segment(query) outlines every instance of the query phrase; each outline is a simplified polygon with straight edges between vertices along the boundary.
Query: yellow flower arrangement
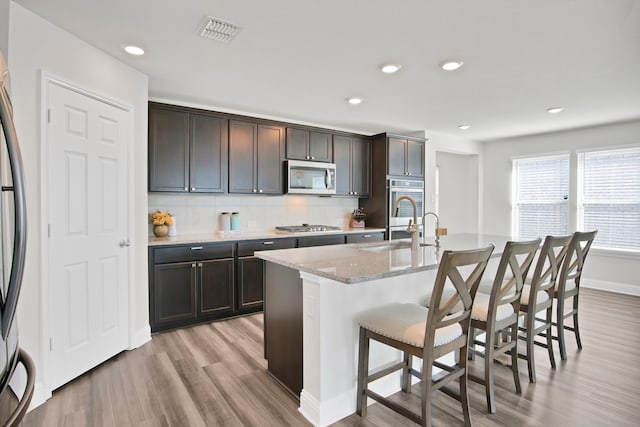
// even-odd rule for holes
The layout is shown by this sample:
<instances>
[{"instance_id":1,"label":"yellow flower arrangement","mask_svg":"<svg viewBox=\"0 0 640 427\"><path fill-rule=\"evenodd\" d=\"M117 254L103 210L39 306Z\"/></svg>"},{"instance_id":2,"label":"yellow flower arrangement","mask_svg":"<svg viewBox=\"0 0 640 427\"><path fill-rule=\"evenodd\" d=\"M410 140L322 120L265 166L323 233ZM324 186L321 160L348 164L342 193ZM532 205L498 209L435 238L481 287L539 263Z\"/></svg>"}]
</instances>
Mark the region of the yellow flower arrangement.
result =
<instances>
[{"instance_id":1,"label":"yellow flower arrangement","mask_svg":"<svg viewBox=\"0 0 640 427\"><path fill-rule=\"evenodd\" d=\"M173 219L169 213L167 212L158 211L150 215L150 223L154 225L165 225L169 226L173 225Z\"/></svg>"}]
</instances>

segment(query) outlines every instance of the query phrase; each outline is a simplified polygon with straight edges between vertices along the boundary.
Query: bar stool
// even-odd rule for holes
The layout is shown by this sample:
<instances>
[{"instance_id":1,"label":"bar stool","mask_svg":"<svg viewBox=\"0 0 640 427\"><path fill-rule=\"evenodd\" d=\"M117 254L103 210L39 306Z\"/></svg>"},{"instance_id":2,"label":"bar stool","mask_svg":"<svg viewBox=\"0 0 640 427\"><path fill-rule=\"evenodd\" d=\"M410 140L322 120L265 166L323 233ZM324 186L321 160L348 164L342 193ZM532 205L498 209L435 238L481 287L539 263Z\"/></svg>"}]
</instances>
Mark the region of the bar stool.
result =
<instances>
[{"instance_id":1,"label":"bar stool","mask_svg":"<svg viewBox=\"0 0 640 427\"><path fill-rule=\"evenodd\" d=\"M3 427L16 427L22 424L22 420L28 409L34 393L35 383L35 365L28 353L21 348L18 348L16 364L22 364L26 373L26 384L21 398L19 398L17 405L11 414L1 414L0 421L4 419ZM0 395L0 396L5 393L13 393L6 387ZM6 419L4 415L8 415Z\"/></svg>"},{"instance_id":2,"label":"bar stool","mask_svg":"<svg viewBox=\"0 0 640 427\"><path fill-rule=\"evenodd\" d=\"M521 388L519 376L517 346L520 299L526 276L541 242L540 238L531 241L519 242L510 241L506 243L493 281L482 281L492 283L489 294L482 293L482 288L476 293L473 303L469 336L471 347L470 352L484 357L484 378L469 373L469 379L484 385L486 393L487 407L490 413L496 413L494 375L494 361L499 355L509 352L511 356L511 368L517 393L521 394ZM485 342L479 341L475 339L479 331L485 331ZM484 346L484 352L475 352L475 345ZM502 335L505 339L499 339L498 335Z\"/></svg>"},{"instance_id":3,"label":"bar stool","mask_svg":"<svg viewBox=\"0 0 640 427\"><path fill-rule=\"evenodd\" d=\"M523 326L518 327L521 333L518 338L526 342L526 353L518 353L519 358L526 359L528 367L529 381L535 384L536 380L534 354L534 345L547 348L552 369L556 367L552 343L552 333L553 299L557 277L571 241L572 235L558 237L547 236L539 253L533 275L525 281L521 297L520 314L524 316ZM546 343L539 342L535 338L539 335L546 338ZM545 318L535 317L541 312L545 313Z\"/></svg>"},{"instance_id":4,"label":"bar stool","mask_svg":"<svg viewBox=\"0 0 640 427\"><path fill-rule=\"evenodd\" d=\"M469 410L467 384L467 356L469 323L473 298L494 247L490 245L486 248L463 251L444 250L436 277L431 299L432 310L416 304L390 304L367 311L359 316L360 323L357 392L357 414L366 417L367 397L372 398L387 407L423 426L431 426L431 403L433 391L439 390L460 401L466 427L471 425ZM401 389L409 394L411 390L411 376L421 378L421 414L415 413L404 406L389 400L369 389L369 383L401 369L402 373ZM368 368L370 339L401 350L404 354L403 360L389 367L370 374ZM452 366L437 361L440 357L459 350L459 356ZM418 372L412 368L412 356L422 358L422 371ZM449 298L443 298L445 283L452 285L456 293ZM457 379L459 383L459 394L444 386ZM433 376L433 367L443 370L437 376ZM453 309L460 304L460 310Z\"/></svg>"},{"instance_id":5,"label":"bar stool","mask_svg":"<svg viewBox=\"0 0 640 427\"><path fill-rule=\"evenodd\" d=\"M560 272L555 288L554 298L556 299L556 336L553 338L558 340L560 351L561 359L566 361L567 357L564 330L568 330L574 332L578 348L582 350L578 321L578 300L581 276L585 261L588 253L597 233L597 230L589 232L575 232L571 241ZM567 299L572 299L572 308L569 312L565 313L565 304ZM564 324L565 319L570 317L573 319L573 328Z\"/></svg>"}]
</instances>

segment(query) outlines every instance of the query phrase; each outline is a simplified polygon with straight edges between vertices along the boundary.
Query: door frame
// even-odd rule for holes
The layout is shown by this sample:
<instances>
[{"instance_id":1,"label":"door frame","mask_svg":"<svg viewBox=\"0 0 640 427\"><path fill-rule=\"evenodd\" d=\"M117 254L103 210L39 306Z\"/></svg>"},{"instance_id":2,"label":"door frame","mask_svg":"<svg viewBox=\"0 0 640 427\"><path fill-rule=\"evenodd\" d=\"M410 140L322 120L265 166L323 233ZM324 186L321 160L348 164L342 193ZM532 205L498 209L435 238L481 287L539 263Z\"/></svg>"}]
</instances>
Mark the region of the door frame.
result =
<instances>
[{"instance_id":1,"label":"door frame","mask_svg":"<svg viewBox=\"0 0 640 427\"><path fill-rule=\"evenodd\" d=\"M126 274L128 290L127 313L126 319L121 319L126 322L128 349L136 347L134 340L136 336L135 321L135 244L133 224L135 223L134 178L134 173L133 169L135 136L134 123L134 110L133 106L109 96L99 94L94 90L78 83L57 76L41 69L40 76L40 220L40 229L38 234L40 241L40 343L42 376L36 379L41 381L42 389L36 391L35 402L43 402L52 396L50 350L51 323L49 283L49 238L50 206L49 194L50 182L49 178L50 170L50 163L48 121L49 85L56 85L93 99L124 111L127 115L127 131L128 145L126 151L127 169L126 200L127 236L122 237L131 240L132 244L128 249Z\"/></svg>"}]
</instances>

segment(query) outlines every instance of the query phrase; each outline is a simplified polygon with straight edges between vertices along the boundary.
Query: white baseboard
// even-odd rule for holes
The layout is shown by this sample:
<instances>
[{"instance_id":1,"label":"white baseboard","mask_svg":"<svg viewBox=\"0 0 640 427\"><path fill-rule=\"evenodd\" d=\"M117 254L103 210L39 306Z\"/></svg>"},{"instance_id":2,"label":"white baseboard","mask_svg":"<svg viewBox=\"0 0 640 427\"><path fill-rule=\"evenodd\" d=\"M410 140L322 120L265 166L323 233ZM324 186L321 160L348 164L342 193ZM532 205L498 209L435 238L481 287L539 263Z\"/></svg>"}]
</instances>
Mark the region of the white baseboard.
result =
<instances>
[{"instance_id":1,"label":"white baseboard","mask_svg":"<svg viewBox=\"0 0 640 427\"><path fill-rule=\"evenodd\" d=\"M324 427L332 424L354 413L356 409L356 389L355 384L353 388L342 393L320 402L312 395L303 389L300 395L300 404L299 411L310 422L317 427ZM377 393L383 396L389 396L400 391L400 372L377 380L375 384L370 384L370 387ZM367 399L367 404L370 405L376 402L372 399ZM413 382L418 382L415 378Z\"/></svg>"},{"instance_id":2,"label":"white baseboard","mask_svg":"<svg viewBox=\"0 0 640 427\"><path fill-rule=\"evenodd\" d=\"M128 350L132 350L141 346L151 340L151 331L149 325L145 325L144 327L134 332Z\"/></svg>"},{"instance_id":3,"label":"white baseboard","mask_svg":"<svg viewBox=\"0 0 640 427\"><path fill-rule=\"evenodd\" d=\"M582 287L606 291L636 296L640 296L640 286L622 283L605 281L590 279L584 279L580 282Z\"/></svg>"},{"instance_id":4,"label":"white baseboard","mask_svg":"<svg viewBox=\"0 0 640 427\"><path fill-rule=\"evenodd\" d=\"M30 411L43 404L52 397L51 390L48 390L42 382L36 381L34 389L34 394L31 401L28 411Z\"/></svg>"}]
</instances>

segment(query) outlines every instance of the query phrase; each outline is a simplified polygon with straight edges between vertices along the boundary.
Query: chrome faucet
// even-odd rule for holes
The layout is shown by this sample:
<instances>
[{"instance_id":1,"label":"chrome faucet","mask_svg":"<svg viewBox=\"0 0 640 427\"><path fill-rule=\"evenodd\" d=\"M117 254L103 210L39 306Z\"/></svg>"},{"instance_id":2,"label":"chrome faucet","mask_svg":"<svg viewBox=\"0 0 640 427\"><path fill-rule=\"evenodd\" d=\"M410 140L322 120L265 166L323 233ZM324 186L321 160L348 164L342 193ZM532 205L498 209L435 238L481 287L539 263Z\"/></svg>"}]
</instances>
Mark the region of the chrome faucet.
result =
<instances>
[{"instance_id":1,"label":"chrome faucet","mask_svg":"<svg viewBox=\"0 0 640 427\"><path fill-rule=\"evenodd\" d=\"M423 224L423 241L421 245L422 246L426 246L430 245L426 243L426 218L429 214L434 216L436 221L435 238L435 247L439 247L440 246L439 237L439 231L440 227L439 223L439 219L438 215L434 212L426 212L423 216L422 222Z\"/></svg>"},{"instance_id":2,"label":"chrome faucet","mask_svg":"<svg viewBox=\"0 0 640 427\"><path fill-rule=\"evenodd\" d=\"M393 216L397 216L399 203L403 200L408 200L412 204L413 210L413 220L410 220L407 231L411 236L412 244L412 250L417 252L418 246L418 238L419 228L417 222L417 206L415 201L412 197L408 196L401 196L396 199L392 212L393 211Z\"/></svg>"}]
</instances>

